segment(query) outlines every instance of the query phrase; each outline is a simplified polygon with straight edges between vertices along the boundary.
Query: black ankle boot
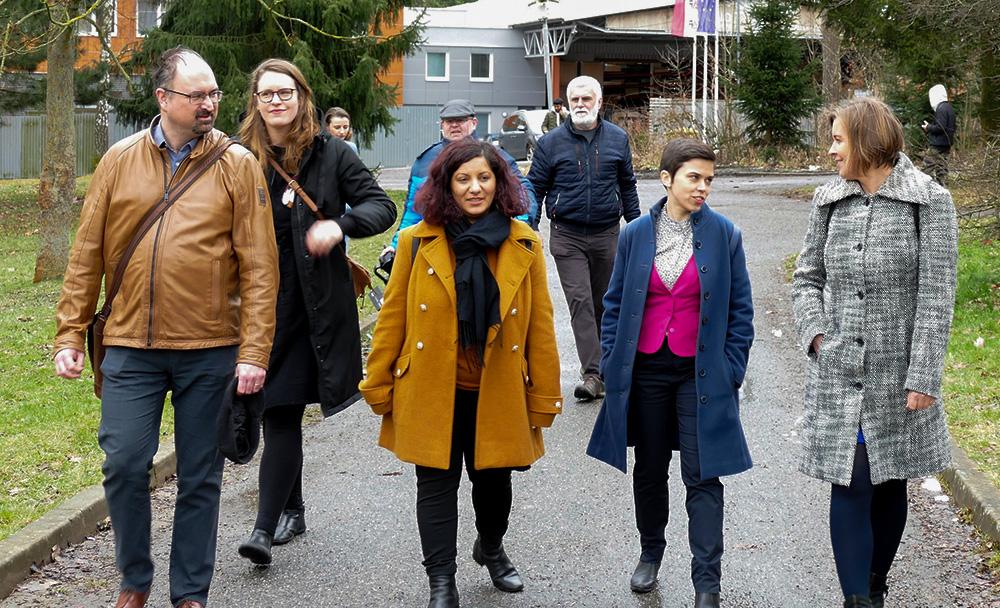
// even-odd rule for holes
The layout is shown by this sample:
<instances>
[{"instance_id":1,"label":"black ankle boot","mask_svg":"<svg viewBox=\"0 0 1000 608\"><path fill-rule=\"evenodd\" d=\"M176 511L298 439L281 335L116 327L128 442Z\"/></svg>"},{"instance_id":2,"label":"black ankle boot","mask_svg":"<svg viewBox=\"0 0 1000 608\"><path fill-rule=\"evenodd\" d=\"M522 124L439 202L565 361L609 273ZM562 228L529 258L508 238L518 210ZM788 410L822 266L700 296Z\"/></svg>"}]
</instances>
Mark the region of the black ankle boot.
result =
<instances>
[{"instance_id":1,"label":"black ankle boot","mask_svg":"<svg viewBox=\"0 0 1000 608\"><path fill-rule=\"evenodd\" d=\"M721 608L720 598L720 594L718 593L696 592L695 597L694 608Z\"/></svg>"},{"instance_id":2,"label":"black ankle boot","mask_svg":"<svg viewBox=\"0 0 1000 608\"><path fill-rule=\"evenodd\" d=\"M873 573L870 576L870 600L873 608L883 608L885 599L888 593L887 580L886 576Z\"/></svg>"},{"instance_id":3,"label":"black ankle boot","mask_svg":"<svg viewBox=\"0 0 1000 608\"><path fill-rule=\"evenodd\" d=\"M428 608L459 608L459 596L454 574L445 576L429 576L430 594Z\"/></svg>"},{"instance_id":4,"label":"black ankle boot","mask_svg":"<svg viewBox=\"0 0 1000 608\"><path fill-rule=\"evenodd\" d=\"M660 562L645 562L640 560L637 565L630 580L630 587L633 592L638 593L648 593L656 586L658 571L660 566Z\"/></svg>"},{"instance_id":5,"label":"black ankle boot","mask_svg":"<svg viewBox=\"0 0 1000 608\"><path fill-rule=\"evenodd\" d=\"M271 550L272 542L272 535L265 531L260 529L254 529L248 540L239 546L238 551L241 556L248 559L256 565L269 565L272 560Z\"/></svg>"},{"instance_id":6,"label":"black ankle boot","mask_svg":"<svg viewBox=\"0 0 1000 608\"><path fill-rule=\"evenodd\" d=\"M488 550L483 550L481 539L477 536L473 549L472 555L475 562L481 566L486 566L494 586L502 591L511 593L523 591L523 582L518 572L506 554L502 542L496 549Z\"/></svg>"},{"instance_id":7,"label":"black ankle boot","mask_svg":"<svg viewBox=\"0 0 1000 608\"><path fill-rule=\"evenodd\" d=\"M872 603L868 597L857 595L851 595L845 599L843 606L846 608L872 608Z\"/></svg>"},{"instance_id":8,"label":"black ankle boot","mask_svg":"<svg viewBox=\"0 0 1000 608\"><path fill-rule=\"evenodd\" d=\"M283 511L279 518L274 536L272 542L273 545L282 545L291 541L295 536L303 534L306 530L306 526L304 518L304 508L302 509L287 509Z\"/></svg>"}]
</instances>

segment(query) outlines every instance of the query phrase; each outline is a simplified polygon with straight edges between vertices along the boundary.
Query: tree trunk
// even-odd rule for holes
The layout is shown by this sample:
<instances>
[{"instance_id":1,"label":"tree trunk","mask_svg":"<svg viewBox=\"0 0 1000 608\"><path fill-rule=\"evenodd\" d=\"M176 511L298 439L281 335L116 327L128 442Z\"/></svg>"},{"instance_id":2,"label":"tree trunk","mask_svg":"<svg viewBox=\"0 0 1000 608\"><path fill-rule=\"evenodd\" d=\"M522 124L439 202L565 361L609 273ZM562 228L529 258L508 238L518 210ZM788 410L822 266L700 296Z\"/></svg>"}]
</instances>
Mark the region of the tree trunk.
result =
<instances>
[{"instance_id":1,"label":"tree trunk","mask_svg":"<svg viewBox=\"0 0 1000 608\"><path fill-rule=\"evenodd\" d=\"M105 0L95 11L96 18L98 25L98 34L102 40L99 63L97 67L100 72L100 97L97 103L97 111L95 119L95 150L98 158L106 152L109 146L109 136L108 132L110 108L109 96L111 88L110 66L111 57L108 51L114 26L116 8L112 0Z\"/></svg>"},{"instance_id":2,"label":"tree trunk","mask_svg":"<svg viewBox=\"0 0 1000 608\"><path fill-rule=\"evenodd\" d=\"M38 199L42 211L39 235L39 246L33 282L37 283L44 280L62 278L66 267L69 248L69 232L74 213L76 151L74 124L74 67L76 36L73 28L65 28L47 48L47 61L46 136Z\"/></svg>"},{"instance_id":3,"label":"tree trunk","mask_svg":"<svg viewBox=\"0 0 1000 608\"><path fill-rule=\"evenodd\" d=\"M981 93L980 118L983 131L986 136L1000 136L1000 58L996 49L990 44L985 44L980 61Z\"/></svg>"},{"instance_id":4,"label":"tree trunk","mask_svg":"<svg viewBox=\"0 0 1000 608\"><path fill-rule=\"evenodd\" d=\"M824 20L821 28L822 36L822 60L823 76L822 80L823 100L825 104L833 104L840 100L842 95L841 78L841 43L839 31Z\"/></svg>"}]
</instances>

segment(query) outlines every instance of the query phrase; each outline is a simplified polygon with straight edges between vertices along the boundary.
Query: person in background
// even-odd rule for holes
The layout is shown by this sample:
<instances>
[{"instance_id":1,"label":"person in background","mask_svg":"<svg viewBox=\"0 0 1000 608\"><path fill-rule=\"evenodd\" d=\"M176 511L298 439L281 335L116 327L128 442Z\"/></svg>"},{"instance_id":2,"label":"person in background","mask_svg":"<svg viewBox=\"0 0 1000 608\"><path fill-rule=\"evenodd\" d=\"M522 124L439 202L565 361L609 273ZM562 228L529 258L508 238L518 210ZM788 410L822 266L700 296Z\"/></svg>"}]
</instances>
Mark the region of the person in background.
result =
<instances>
[{"instance_id":1,"label":"person in background","mask_svg":"<svg viewBox=\"0 0 1000 608\"><path fill-rule=\"evenodd\" d=\"M846 103L829 116L832 138L831 153L839 176L816 190L808 227L792 282L793 309L801 346L808 359L800 471L831 483L829 522L833 553L845 608L883 607L888 590L887 578L907 520L907 480L932 475L949 466L951 447L942 400L942 381L956 289L957 226L955 209L949 192L917 169L903 152L903 128L886 103L867 97Z\"/></svg>"},{"instance_id":2,"label":"person in background","mask_svg":"<svg viewBox=\"0 0 1000 608\"><path fill-rule=\"evenodd\" d=\"M465 138L445 147L429 169L427 181L417 196L417 208L424 219L401 234L398 258L386 289L361 391L374 412L383 417L379 445L393 451L400 460L416 465L417 491L416 516L430 589L429 608L453 608L460 605L455 576L457 565L458 494L463 460L470 479L477 537L472 548L472 560L486 567L494 586L505 592L520 592L525 584L503 547L512 506L511 470L525 470L544 454L542 429L550 426L561 408L560 366L541 238L526 224L512 219L528 206L510 166L490 143Z\"/></svg>"},{"instance_id":3,"label":"person in background","mask_svg":"<svg viewBox=\"0 0 1000 608\"><path fill-rule=\"evenodd\" d=\"M641 553L629 585L635 593L646 593L654 589L666 545L664 532L669 518L667 475L673 450L680 451L681 475L685 488L695 608L719 608L723 549L724 489L719 477L743 472L753 466L739 416L739 388L743 381L754 333L751 289L740 229L706 204L715 174L715 154L708 145L693 139L674 139L665 146L660 161L660 179L667 193L645 216L627 225L619 242L610 285L604 300L601 368L608 390L587 450L589 454L626 472L626 445L635 445L633 484L636 523L640 534Z\"/></svg>"},{"instance_id":4,"label":"person in background","mask_svg":"<svg viewBox=\"0 0 1000 608\"><path fill-rule=\"evenodd\" d=\"M177 491L170 552L169 594L172 607L204 608L214 573L223 459L217 447L216 418L230 382L236 375L239 394L257 393L264 386L275 325L275 299L278 288L278 264L264 176L250 152L213 127L222 96L211 68L198 53L178 46L162 53L152 74L159 113L148 128L113 145L98 164L87 193L56 312L55 371L62 378L79 378L84 364L84 340L103 286L108 284L143 216L214 152L229 148L182 194L146 234L129 260L105 330L99 445L106 455L103 467L105 496L114 533L116 565L122 576L116 608L145 607L153 579L149 474L159 443L160 422L167 392L171 392L177 459Z\"/></svg>"},{"instance_id":5,"label":"person in background","mask_svg":"<svg viewBox=\"0 0 1000 608\"><path fill-rule=\"evenodd\" d=\"M922 127L928 138L928 146L924 159L924 171L930 175L942 186L946 186L950 151L954 141L956 129L956 117L954 109L948 100L946 87L940 84L935 84L929 91L929 101L934 114L933 122L924 121Z\"/></svg>"},{"instance_id":6,"label":"person in background","mask_svg":"<svg viewBox=\"0 0 1000 608\"><path fill-rule=\"evenodd\" d=\"M539 140L528 176L538 200L543 201L550 224L549 248L554 258L568 306L580 365L581 380L575 386L574 395L578 400L589 401L603 397L605 389L599 368L601 356L600 327L603 310L602 301L610 280L622 216L628 223L641 215L628 135L619 127L598 117L602 103L601 84L589 76L579 76L566 86L572 118ZM532 210L531 225L537 230L540 219L540 210Z\"/></svg>"},{"instance_id":7,"label":"person in background","mask_svg":"<svg viewBox=\"0 0 1000 608\"><path fill-rule=\"evenodd\" d=\"M240 129L241 140L257 157L266 174L279 256L280 284L277 303L277 321L265 392L263 420L264 445L260 463L257 518L250 536L238 549L240 555L261 566L272 563L272 546L286 543L306 530L302 489L302 419L306 404L319 403L325 417L340 412L358 399L357 385L362 376L361 344L356 301L343 243L346 235L362 239L390 229L396 218L396 208L355 153L339 138L323 136L315 113L313 92L296 65L281 59L267 59L252 72L246 114ZM284 175L293 176L303 191L292 190ZM323 217L318 218L304 197L308 196Z\"/></svg>"},{"instance_id":8,"label":"person in background","mask_svg":"<svg viewBox=\"0 0 1000 608\"><path fill-rule=\"evenodd\" d=\"M427 178L429 167L447 145L453 142L472 138L478 123L475 107L470 101L463 99L454 99L445 103L440 109L440 123L441 139L427 148L418 155L411 168L402 218L390 243L383 251L380 257L394 254L401 231L419 222L422 218L414 205L417 193ZM508 165L512 173L519 181L528 204L525 212L517 218L527 222L537 205L533 188L530 182L524 177L513 158L503 150L498 149L498 153Z\"/></svg>"},{"instance_id":9,"label":"person in background","mask_svg":"<svg viewBox=\"0 0 1000 608\"><path fill-rule=\"evenodd\" d=\"M329 134L343 141L356 153L359 151L356 145L352 140L353 134L351 126L351 119L349 113L342 108L334 106L328 109L324 116L324 123Z\"/></svg>"},{"instance_id":10,"label":"person in background","mask_svg":"<svg viewBox=\"0 0 1000 608\"><path fill-rule=\"evenodd\" d=\"M562 98L556 98L553 102L553 107L546 115L543 121L541 129L543 133L547 133L551 130L561 126L570 113L564 106L565 104Z\"/></svg>"}]
</instances>

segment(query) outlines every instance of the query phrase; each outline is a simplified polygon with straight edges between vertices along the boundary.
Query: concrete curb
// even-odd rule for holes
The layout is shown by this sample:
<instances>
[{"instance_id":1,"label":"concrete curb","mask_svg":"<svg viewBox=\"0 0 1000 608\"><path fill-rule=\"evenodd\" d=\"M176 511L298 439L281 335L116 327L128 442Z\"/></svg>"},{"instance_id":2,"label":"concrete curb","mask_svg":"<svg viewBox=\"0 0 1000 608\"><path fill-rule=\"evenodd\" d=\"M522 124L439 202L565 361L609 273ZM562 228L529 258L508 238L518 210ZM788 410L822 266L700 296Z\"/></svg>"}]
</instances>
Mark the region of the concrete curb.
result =
<instances>
[{"instance_id":1,"label":"concrete curb","mask_svg":"<svg viewBox=\"0 0 1000 608\"><path fill-rule=\"evenodd\" d=\"M972 522L980 532L998 546L1000 546L1000 492L984 474L980 472L962 449L953 443L953 466L942 472L940 476L948 487L956 505L969 509L971 513Z\"/></svg>"},{"instance_id":2,"label":"concrete curb","mask_svg":"<svg viewBox=\"0 0 1000 608\"><path fill-rule=\"evenodd\" d=\"M16 586L31 574L33 567L37 568L53 561L53 550L80 542L95 532L108 515L102 484L97 484L82 490L75 495L0 543L0 599L6 598ZM150 490L159 487L176 472L177 459L173 439L171 438L160 444L150 472ZM360 328L362 335L374 326L378 313L372 313L360 321Z\"/></svg>"},{"instance_id":3,"label":"concrete curb","mask_svg":"<svg viewBox=\"0 0 1000 608\"><path fill-rule=\"evenodd\" d=\"M8 538L0 542L0 599L7 597L19 583L31 574L33 567L37 568L52 561L54 550L79 542L94 533L108 515L102 484L97 484L84 489ZM160 445L150 473L150 489L160 487L176 470L176 455L173 440L169 439Z\"/></svg>"}]
</instances>

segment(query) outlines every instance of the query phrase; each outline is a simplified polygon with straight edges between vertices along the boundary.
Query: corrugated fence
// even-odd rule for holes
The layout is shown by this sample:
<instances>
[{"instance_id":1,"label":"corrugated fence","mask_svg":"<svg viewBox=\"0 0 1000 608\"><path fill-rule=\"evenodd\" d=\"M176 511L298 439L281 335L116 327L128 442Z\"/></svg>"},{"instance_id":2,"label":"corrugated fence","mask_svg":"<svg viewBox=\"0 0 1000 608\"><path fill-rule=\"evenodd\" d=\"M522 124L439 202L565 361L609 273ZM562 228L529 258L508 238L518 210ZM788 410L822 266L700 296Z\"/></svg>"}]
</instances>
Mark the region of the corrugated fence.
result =
<instances>
[{"instance_id":1,"label":"corrugated fence","mask_svg":"<svg viewBox=\"0 0 1000 608\"><path fill-rule=\"evenodd\" d=\"M371 148L360 148L359 153L366 165L373 168L379 165L383 167L401 167L410 165L418 154L426 148L440 139L439 106L407 106L409 107L391 108L390 112L397 121L392 135L386 135L380 132L376 136Z\"/></svg>"}]
</instances>

